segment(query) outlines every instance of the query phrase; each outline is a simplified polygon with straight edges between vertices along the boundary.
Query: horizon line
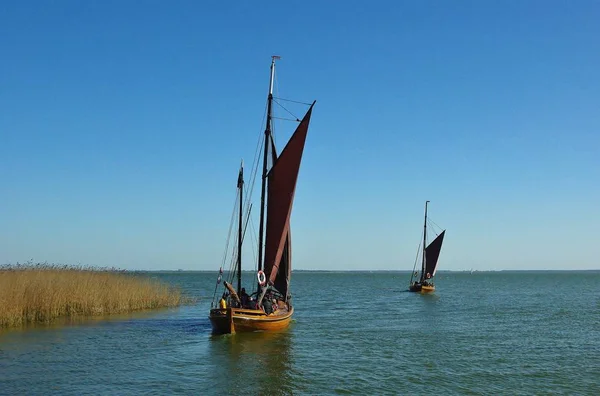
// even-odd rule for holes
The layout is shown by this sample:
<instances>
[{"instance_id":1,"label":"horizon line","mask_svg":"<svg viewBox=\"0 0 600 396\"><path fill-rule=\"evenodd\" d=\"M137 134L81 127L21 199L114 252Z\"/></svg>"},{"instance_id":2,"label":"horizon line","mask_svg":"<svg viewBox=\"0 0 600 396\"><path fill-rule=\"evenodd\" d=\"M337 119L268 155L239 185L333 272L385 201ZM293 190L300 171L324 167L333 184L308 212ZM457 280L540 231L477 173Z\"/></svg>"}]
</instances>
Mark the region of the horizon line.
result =
<instances>
[{"instance_id":1,"label":"horizon line","mask_svg":"<svg viewBox=\"0 0 600 396\"><path fill-rule=\"evenodd\" d=\"M477 269L469 270L438 270L437 273L460 272L587 272L600 271L600 268L596 269L498 269L476 270ZM409 273L413 272L410 270L397 270L375 269L350 269L346 270L324 269L297 269L292 272L334 272L338 273L357 272L388 272ZM124 271L139 272L194 272L209 273L220 272L217 270L197 270L175 269L156 269L152 270L144 269L139 269L133 270L126 270ZM242 273L253 273L253 270L242 270ZM227 270L224 272L231 272Z\"/></svg>"}]
</instances>

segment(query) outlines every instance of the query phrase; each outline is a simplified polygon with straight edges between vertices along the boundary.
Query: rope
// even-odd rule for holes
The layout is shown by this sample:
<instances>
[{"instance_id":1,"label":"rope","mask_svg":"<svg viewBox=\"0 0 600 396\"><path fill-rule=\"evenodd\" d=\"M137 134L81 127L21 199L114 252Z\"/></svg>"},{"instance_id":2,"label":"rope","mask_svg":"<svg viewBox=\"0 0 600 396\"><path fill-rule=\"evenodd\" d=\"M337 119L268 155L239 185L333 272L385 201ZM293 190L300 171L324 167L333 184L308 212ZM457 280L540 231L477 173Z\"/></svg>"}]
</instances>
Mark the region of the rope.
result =
<instances>
[{"instance_id":1,"label":"rope","mask_svg":"<svg viewBox=\"0 0 600 396\"><path fill-rule=\"evenodd\" d=\"M247 216L249 212L252 200L252 197L256 183L260 162L264 145L264 128L268 104L265 103L262 119L253 161L250 174L249 187L247 182L244 186L246 197L244 205L244 212ZM253 245L254 261L257 262L257 255L255 247ZM250 216L249 221L251 225L251 230L254 230L254 222ZM253 243L254 241L257 245L257 239L255 234Z\"/></svg>"},{"instance_id":2,"label":"rope","mask_svg":"<svg viewBox=\"0 0 600 396\"><path fill-rule=\"evenodd\" d=\"M221 278L222 280L222 268L221 266L217 280L215 284L215 288L211 304L211 309L215 307L216 307L215 302L218 286L220 283Z\"/></svg>"},{"instance_id":3,"label":"rope","mask_svg":"<svg viewBox=\"0 0 600 396\"><path fill-rule=\"evenodd\" d=\"M227 257L228 250L230 241L231 233L233 225L234 222L236 205L238 200L237 193L236 196L236 200L235 200L232 213L229 227L228 232L225 249L224 255L223 257L221 266L223 267L225 264Z\"/></svg>"},{"instance_id":4,"label":"rope","mask_svg":"<svg viewBox=\"0 0 600 396\"><path fill-rule=\"evenodd\" d=\"M237 257L237 248L238 236L236 232L234 239L234 245L232 250L232 254L230 260L231 260L229 268L229 275L228 279L229 283L232 283L233 277L235 276L236 270L235 265ZM236 200L236 205L234 206L238 206L239 200L239 196L238 194Z\"/></svg>"},{"instance_id":5,"label":"rope","mask_svg":"<svg viewBox=\"0 0 600 396\"><path fill-rule=\"evenodd\" d=\"M438 232L434 229L436 228L440 230L442 230L442 228L434 222L428 218L428 226L431 227L431 228L436 235L436 238L439 234L439 232ZM434 227L432 226L435 226L435 228Z\"/></svg>"},{"instance_id":6,"label":"rope","mask_svg":"<svg viewBox=\"0 0 600 396\"><path fill-rule=\"evenodd\" d=\"M278 117L272 116L273 119L278 119L288 121L293 121L298 122L301 120L288 118Z\"/></svg>"},{"instance_id":7,"label":"rope","mask_svg":"<svg viewBox=\"0 0 600 396\"><path fill-rule=\"evenodd\" d=\"M293 117L295 118L295 120L299 122L300 120L300 119L285 107L277 101L275 99L274 102L282 108L289 114Z\"/></svg>"},{"instance_id":8,"label":"rope","mask_svg":"<svg viewBox=\"0 0 600 396\"><path fill-rule=\"evenodd\" d=\"M235 247L232 253L230 267L228 281L231 284L233 284L233 280L237 272L235 267L237 255L237 247ZM236 237L236 241L237 243L237 239Z\"/></svg>"},{"instance_id":9,"label":"rope","mask_svg":"<svg viewBox=\"0 0 600 396\"><path fill-rule=\"evenodd\" d=\"M413 271L411 273L411 278L410 283L412 284L416 267L418 260L419 255L421 248L421 241L420 241L418 246L416 255L415 262L413 267ZM423 235L423 233L421 233L421 238Z\"/></svg>"},{"instance_id":10,"label":"rope","mask_svg":"<svg viewBox=\"0 0 600 396\"><path fill-rule=\"evenodd\" d=\"M220 269L224 268L226 263L229 249L229 245L231 240L231 235L235 217L235 213L238 202L238 195L236 192L236 198L234 202L233 209L231 216L230 223L227 236L225 249ZM217 293L218 283L215 285L215 290L213 294L213 302L210 304L212 308ZM219 270L219 277L221 274Z\"/></svg>"},{"instance_id":11,"label":"rope","mask_svg":"<svg viewBox=\"0 0 600 396\"><path fill-rule=\"evenodd\" d=\"M279 85L278 80L277 69L275 69L274 76L274 88L276 92L277 96L279 96ZM272 132L272 138L274 143L276 144L275 124L275 122L272 122L271 126ZM271 119L275 118L272 114ZM274 113L274 109L272 108L273 113ZM276 100L275 103L277 103Z\"/></svg>"},{"instance_id":12,"label":"rope","mask_svg":"<svg viewBox=\"0 0 600 396\"><path fill-rule=\"evenodd\" d=\"M274 97L274 99L280 100L283 101L295 103L300 104L301 104L309 106L313 104L311 103L310 103L298 101L287 99L282 98L278 97Z\"/></svg>"},{"instance_id":13,"label":"rope","mask_svg":"<svg viewBox=\"0 0 600 396\"><path fill-rule=\"evenodd\" d=\"M258 172L258 168L260 161L261 153L264 143L262 127L265 121L266 115L267 104L265 104L265 108L263 113L263 117L261 123L261 131L259 135L255 151L253 163L251 169L251 181L250 185L249 192L246 191L246 201L245 205L247 208L251 200L255 184L256 176Z\"/></svg>"},{"instance_id":14,"label":"rope","mask_svg":"<svg viewBox=\"0 0 600 396\"><path fill-rule=\"evenodd\" d=\"M274 144L276 144L276 135L275 131L276 129L276 125L273 119L277 119L278 117L273 116L275 115L271 115L271 137L273 141ZM272 108L273 113L274 113L274 109ZM271 148L272 147L269 147L269 152ZM271 156L272 155L269 155L269 159Z\"/></svg>"},{"instance_id":15,"label":"rope","mask_svg":"<svg viewBox=\"0 0 600 396\"><path fill-rule=\"evenodd\" d=\"M255 269L258 270L258 260L256 247L258 246L258 234L255 228L254 222L250 222L251 226L251 237L253 238L252 242L252 248L254 261L255 265Z\"/></svg>"}]
</instances>

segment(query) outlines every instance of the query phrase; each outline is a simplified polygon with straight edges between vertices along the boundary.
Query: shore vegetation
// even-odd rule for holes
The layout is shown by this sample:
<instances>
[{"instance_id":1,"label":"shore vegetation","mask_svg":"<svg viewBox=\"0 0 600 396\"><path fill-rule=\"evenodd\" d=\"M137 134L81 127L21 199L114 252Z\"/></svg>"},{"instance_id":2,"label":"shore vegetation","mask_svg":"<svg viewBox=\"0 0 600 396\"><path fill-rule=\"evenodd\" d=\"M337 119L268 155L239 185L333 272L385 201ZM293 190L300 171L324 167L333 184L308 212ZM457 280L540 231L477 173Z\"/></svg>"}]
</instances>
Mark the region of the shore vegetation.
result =
<instances>
[{"instance_id":1,"label":"shore vegetation","mask_svg":"<svg viewBox=\"0 0 600 396\"><path fill-rule=\"evenodd\" d=\"M33 323L48 323L58 318L106 315L177 306L190 302L190 298L183 296L180 289L164 282L152 278L146 273L131 272L112 268L103 268L61 265L28 262L24 264L4 265L0 267L0 328L21 326Z\"/></svg>"}]
</instances>

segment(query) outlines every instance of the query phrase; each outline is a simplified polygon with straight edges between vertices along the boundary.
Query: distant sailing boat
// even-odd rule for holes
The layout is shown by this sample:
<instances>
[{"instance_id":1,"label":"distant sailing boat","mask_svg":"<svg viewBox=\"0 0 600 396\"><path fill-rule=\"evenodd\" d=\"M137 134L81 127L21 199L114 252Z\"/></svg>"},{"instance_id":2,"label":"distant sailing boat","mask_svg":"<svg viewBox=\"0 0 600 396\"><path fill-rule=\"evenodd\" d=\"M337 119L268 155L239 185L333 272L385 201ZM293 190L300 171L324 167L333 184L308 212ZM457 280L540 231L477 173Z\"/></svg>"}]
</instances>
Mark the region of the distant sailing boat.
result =
<instances>
[{"instance_id":1,"label":"distant sailing boat","mask_svg":"<svg viewBox=\"0 0 600 396\"><path fill-rule=\"evenodd\" d=\"M425 216L423 236L422 263L420 275L413 269L409 287L409 291L414 292L428 293L436 290L432 280L436 273L438 261L445 233L445 229L427 246L427 224L428 220L427 215L428 203L431 201L426 201L425 206Z\"/></svg>"},{"instance_id":2,"label":"distant sailing boat","mask_svg":"<svg viewBox=\"0 0 600 396\"><path fill-rule=\"evenodd\" d=\"M237 291L229 282L223 282L226 290L218 304L213 301L209 315L214 334L219 334L261 330L270 331L282 329L288 326L294 312L291 300L290 283L292 271L290 221L297 179L314 102L310 106L300 123L278 157L272 135L272 111L275 62L279 57L274 56L271 63L266 126L264 137L264 147L262 173L260 219L258 242L257 286L255 292L248 295L242 287L241 274L242 244L246 228L243 224L243 193L244 179L242 165L238 177L238 196L239 202L237 246ZM221 279L222 269L218 277L217 286ZM264 261L263 258L263 240L264 242ZM267 167L270 159L271 167Z\"/></svg>"}]
</instances>

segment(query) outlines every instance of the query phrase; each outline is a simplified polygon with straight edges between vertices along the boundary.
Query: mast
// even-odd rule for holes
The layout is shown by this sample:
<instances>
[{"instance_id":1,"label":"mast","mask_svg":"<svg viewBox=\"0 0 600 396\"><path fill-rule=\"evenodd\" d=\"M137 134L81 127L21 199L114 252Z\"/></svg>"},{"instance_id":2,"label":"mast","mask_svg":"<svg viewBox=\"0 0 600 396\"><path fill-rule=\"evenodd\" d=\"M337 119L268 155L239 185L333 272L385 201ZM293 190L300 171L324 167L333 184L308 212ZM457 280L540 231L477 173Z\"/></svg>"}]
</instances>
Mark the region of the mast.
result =
<instances>
[{"instance_id":1,"label":"mast","mask_svg":"<svg viewBox=\"0 0 600 396\"><path fill-rule=\"evenodd\" d=\"M260 214L259 233L258 262L258 271L262 270L263 266L263 253L264 233L265 197L267 178L266 180L267 172L267 163L268 151L271 135L271 131L273 88L275 65L275 60L281 58L278 56L272 56L272 62L270 68L270 78L267 110L267 114L263 158L263 166L261 192Z\"/></svg>"},{"instance_id":2,"label":"mast","mask_svg":"<svg viewBox=\"0 0 600 396\"><path fill-rule=\"evenodd\" d=\"M427 206L430 201L426 201L425 208L425 216L424 225L423 242L422 263L421 280L421 284L425 279L426 257L426 247L427 225Z\"/></svg>"},{"instance_id":3,"label":"mast","mask_svg":"<svg viewBox=\"0 0 600 396\"><path fill-rule=\"evenodd\" d=\"M242 224L243 216L243 187L244 183L243 176L243 160L242 160L238 179L239 199L239 212L238 235L238 248L237 267L238 273L237 275L238 285L237 291L239 296L241 293L241 277L242 265L241 267L242 259L242 252L243 228Z\"/></svg>"}]
</instances>

